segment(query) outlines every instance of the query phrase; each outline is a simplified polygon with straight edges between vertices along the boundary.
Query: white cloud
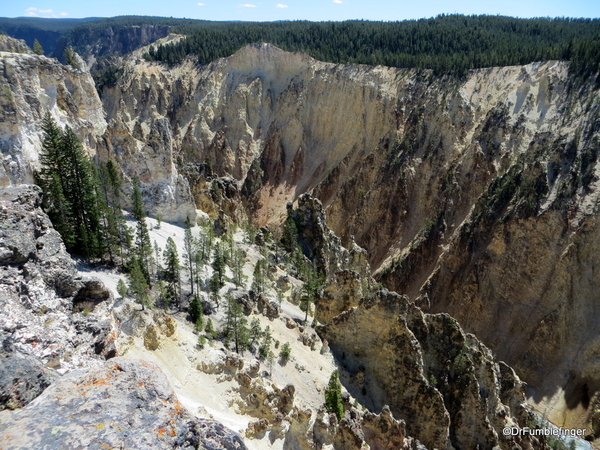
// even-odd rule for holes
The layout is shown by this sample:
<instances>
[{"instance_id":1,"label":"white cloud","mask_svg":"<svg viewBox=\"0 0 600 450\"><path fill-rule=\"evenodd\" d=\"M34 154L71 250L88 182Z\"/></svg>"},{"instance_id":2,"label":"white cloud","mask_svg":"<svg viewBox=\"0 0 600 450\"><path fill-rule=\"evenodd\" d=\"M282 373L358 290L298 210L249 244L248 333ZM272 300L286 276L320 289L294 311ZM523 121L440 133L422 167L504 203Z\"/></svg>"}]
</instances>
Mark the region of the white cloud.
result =
<instances>
[{"instance_id":1,"label":"white cloud","mask_svg":"<svg viewBox=\"0 0 600 450\"><path fill-rule=\"evenodd\" d=\"M57 17L52 9L42 9L34 7L30 7L25 10L26 12L26 16L33 17L37 17L41 14L42 15L52 15L52 17ZM68 13L62 13L59 15L64 16L68 15L66 14Z\"/></svg>"},{"instance_id":2,"label":"white cloud","mask_svg":"<svg viewBox=\"0 0 600 450\"><path fill-rule=\"evenodd\" d=\"M198 6L205 6L205 4L203 3L197 3Z\"/></svg>"},{"instance_id":3,"label":"white cloud","mask_svg":"<svg viewBox=\"0 0 600 450\"><path fill-rule=\"evenodd\" d=\"M253 8L254 8L257 6L253 4L240 4L242 5L238 5L238 7Z\"/></svg>"},{"instance_id":4,"label":"white cloud","mask_svg":"<svg viewBox=\"0 0 600 450\"><path fill-rule=\"evenodd\" d=\"M68 16L68 13L64 12L61 12L60 15L61 16L65 17Z\"/></svg>"},{"instance_id":5,"label":"white cloud","mask_svg":"<svg viewBox=\"0 0 600 450\"><path fill-rule=\"evenodd\" d=\"M278 8L288 8L288 5L282 4L280 3L275 6Z\"/></svg>"},{"instance_id":6,"label":"white cloud","mask_svg":"<svg viewBox=\"0 0 600 450\"><path fill-rule=\"evenodd\" d=\"M333 0L333 3L340 4L344 3L343 2L342 0Z\"/></svg>"}]
</instances>

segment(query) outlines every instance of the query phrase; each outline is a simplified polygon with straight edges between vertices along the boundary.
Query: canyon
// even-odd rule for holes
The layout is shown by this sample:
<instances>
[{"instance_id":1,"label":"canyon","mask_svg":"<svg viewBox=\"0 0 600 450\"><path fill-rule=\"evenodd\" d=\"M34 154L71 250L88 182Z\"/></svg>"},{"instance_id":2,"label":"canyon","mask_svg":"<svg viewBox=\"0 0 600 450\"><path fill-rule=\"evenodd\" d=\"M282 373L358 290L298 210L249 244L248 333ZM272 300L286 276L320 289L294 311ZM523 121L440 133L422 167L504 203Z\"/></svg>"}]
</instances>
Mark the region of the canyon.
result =
<instances>
[{"instance_id":1,"label":"canyon","mask_svg":"<svg viewBox=\"0 0 600 450\"><path fill-rule=\"evenodd\" d=\"M332 268L328 301L317 311L326 323L316 329L340 361L345 353L346 389L380 415L385 404L397 420L424 415L417 424L408 423L406 432L430 448L491 446L504 420L526 420L519 401L498 389L505 377L511 386L526 382L527 403L558 426L588 429L592 439L598 436L600 343L595 319L598 312L598 227L600 99L594 81L570 77L567 62L547 61L518 66L473 70L465 78L435 76L429 71L325 63L266 44L249 45L229 57L201 67L189 61L172 68L143 60L135 53L122 59L123 74L115 86L105 86L99 95L82 59L78 69L32 53L8 39L1 49L0 184L4 189L33 181L33 173L39 167L40 121L48 109L59 124L72 126L95 161L115 160L126 182L125 194L133 177L138 176L149 214L171 222L228 216L232 220L277 229L288 216L288 204L301 209L309 192L321 221L340 240L333 248L361 246L376 282L400 295L380 291L369 297L354 285L337 305L339 285L371 277L365 273L334 276L337 270L354 271L363 266L344 267L322 256ZM461 408L478 411L477 427L485 442L478 442L454 421ZM471 388L444 377L444 352L453 354L451 364L469 373ZM389 349L362 327L375 323L390 336ZM410 379L412 384L399 384L387 379L381 365L385 361L389 370ZM414 362L386 360L390 354L413 354ZM333 435L345 429L331 426L328 439L345 449ZM397 396L397 391L414 390L423 398ZM485 407L477 403L482 389L491 396ZM507 419L499 420L496 411L504 406ZM424 414L425 402L435 409Z\"/></svg>"}]
</instances>

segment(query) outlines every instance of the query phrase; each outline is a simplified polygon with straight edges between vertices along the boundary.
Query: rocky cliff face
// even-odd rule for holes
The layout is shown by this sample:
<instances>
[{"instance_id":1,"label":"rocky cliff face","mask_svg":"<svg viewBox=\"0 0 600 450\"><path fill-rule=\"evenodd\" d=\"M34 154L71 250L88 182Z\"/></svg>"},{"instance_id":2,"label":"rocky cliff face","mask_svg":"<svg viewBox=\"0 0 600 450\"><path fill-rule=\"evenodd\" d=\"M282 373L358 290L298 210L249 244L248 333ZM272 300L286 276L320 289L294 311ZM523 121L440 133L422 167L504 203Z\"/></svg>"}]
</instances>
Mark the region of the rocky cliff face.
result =
<instances>
[{"instance_id":1,"label":"rocky cliff face","mask_svg":"<svg viewBox=\"0 0 600 450\"><path fill-rule=\"evenodd\" d=\"M133 133L118 122L112 121L107 123L102 105L89 72L64 65L53 59L28 53L15 53L23 42L4 37L2 47L11 52L3 52L0 61L0 101L2 108L0 115L0 149L2 156L0 167L0 186L33 183L33 172L39 168L39 155L42 137L41 120L48 110L61 128L68 125L76 132L90 156L103 163L111 158L118 163L126 182L138 175L149 214L160 215L164 220L183 221L187 218L195 220L195 207L187 181L179 174L174 163L171 126L167 118L159 119L152 123L145 134ZM79 57L79 68L85 65ZM129 193L130 188L126 187L124 192Z\"/></svg>"},{"instance_id":2,"label":"rocky cliff face","mask_svg":"<svg viewBox=\"0 0 600 450\"><path fill-rule=\"evenodd\" d=\"M120 331L120 325L113 315L113 296L99 279L81 279L60 237L41 208L41 190L36 186L5 187L0 192L0 432L3 448L12 449L48 448L99 448L118 447L146 449L192 449L203 448L242 450L246 448L240 436L216 421L196 418L183 408L160 368L150 363L117 357L116 339ZM154 320L166 336L174 334L174 319L164 314L156 314Z\"/></svg>"},{"instance_id":3,"label":"rocky cliff face","mask_svg":"<svg viewBox=\"0 0 600 450\"><path fill-rule=\"evenodd\" d=\"M39 153L41 145L41 120L46 112L50 111L57 122L62 128L66 125L72 127L92 155L96 148L96 139L103 134L106 128L103 109L89 74L61 64L54 59L26 53L3 52L0 61L0 101L2 108L0 115L0 149L2 156L0 167L0 186L33 182L32 172L39 167Z\"/></svg>"},{"instance_id":4,"label":"rocky cliff face","mask_svg":"<svg viewBox=\"0 0 600 450\"><path fill-rule=\"evenodd\" d=\"M166 25L156 25L142 24L144 25L118 26L108 27L104 29L91 27L87 28L83 27L73 30L58 40L52 54L57 57L62 58L66 46L71 45L83 56L87 59L92 61L96 58L108 55L125 55L168 35L170 27Z\"/></svg>"}]
</instances>

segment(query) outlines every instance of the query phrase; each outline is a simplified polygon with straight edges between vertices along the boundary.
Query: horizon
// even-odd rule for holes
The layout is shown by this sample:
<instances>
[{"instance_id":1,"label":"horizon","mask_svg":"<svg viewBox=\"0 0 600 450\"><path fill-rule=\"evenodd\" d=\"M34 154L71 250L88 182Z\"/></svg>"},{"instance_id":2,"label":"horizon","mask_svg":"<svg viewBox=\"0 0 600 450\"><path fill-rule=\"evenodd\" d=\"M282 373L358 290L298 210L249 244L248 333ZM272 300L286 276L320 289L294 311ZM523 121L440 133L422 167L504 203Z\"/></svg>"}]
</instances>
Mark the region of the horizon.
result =
<instances>
[{"instance_id":1,"label":"horizon","mask_svg":"<svg viewBox=\"0 0 600 450\"><path fill-rule=\"evenodd\" d=\"M393 20L375 19L363 19L359 18L351 19L324 19L320 20L302 19L251 20L235 19L212 19L151 15L127 14L111 16L66 17L48 17L26 16L18 16L14 17L0 16L0 19L12 19L62 21L86 21L105 20L126 17L183 20L214 22L314 22L349 22L358 21L387 23L435 19L444 16L451 16L455 15L469 17L485 16L494 17L502 17L525 20L534 19L559 20L600 20L600 16L596 17L574 16L539 16L523 17L500 14L474 14L452 13L440 13L433 16L414 18Z\"/></svg>"},{"instance_id":2,"label":"horizon","mask_svg":"<svg viewBox=\"0 0 600 450\"><path fill-rule=\"evenodd\" d=\"M367 2L360 0L306 0L302 3L298 0L275 0L271 3L251 0L216 2L212 0L191 0L187 2L167 5L156 0L133 0L126 3L108 0L101 4L93 4L71 0L46 0L42 3L19 0L0 7L0 16L7 18L74 19L79 20L93 18L99 19L126 16L140 16L213 21L235 21L266 22L303 20L317 22L359 20L392 22L433 18L443 14L506 16L516 18L554 18L591 19L600 18L600 3L590 0L556 1L528 0L509 0L496 4L474 4L465 0L457 0L451 3L440 0L429 0L405 5L398 3L391 4L383 0L374 0Z\"/></svg>"}]
</instances>

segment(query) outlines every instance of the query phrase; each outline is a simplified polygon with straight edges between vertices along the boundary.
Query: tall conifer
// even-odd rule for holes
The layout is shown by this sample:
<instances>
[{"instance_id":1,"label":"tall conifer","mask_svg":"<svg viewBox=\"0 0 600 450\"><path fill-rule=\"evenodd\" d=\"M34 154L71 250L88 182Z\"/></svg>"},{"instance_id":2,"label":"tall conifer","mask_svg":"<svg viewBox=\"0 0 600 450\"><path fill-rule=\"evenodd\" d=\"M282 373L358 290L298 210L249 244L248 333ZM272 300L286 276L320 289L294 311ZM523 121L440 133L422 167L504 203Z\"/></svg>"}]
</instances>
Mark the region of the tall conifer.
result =
<instances>
[{"instance_id":1,"label":"tall conifer","mask_svg":"<svg viewBox=\"0 0 600 450\"><path fill-rule=\"evenodd\" d=\"M133 183L133 192L132 196L133 212L134 217L137 222L136 228L135 245L135 257L139 262L140 267L143 272L146 279L149 283L150 277L150 272L149 268L150 264L150 259L152 255L152 247L149 234L149 231L145 220L146 216L143 206L143 201L138 178L134 176Z\"/></svg>"}]
</instances>

